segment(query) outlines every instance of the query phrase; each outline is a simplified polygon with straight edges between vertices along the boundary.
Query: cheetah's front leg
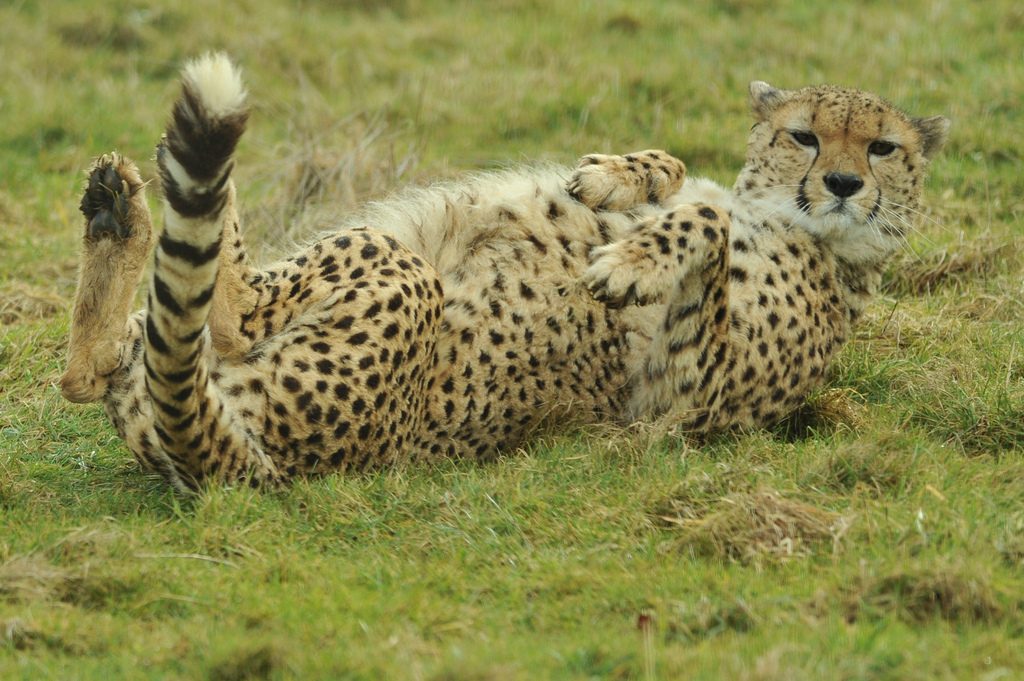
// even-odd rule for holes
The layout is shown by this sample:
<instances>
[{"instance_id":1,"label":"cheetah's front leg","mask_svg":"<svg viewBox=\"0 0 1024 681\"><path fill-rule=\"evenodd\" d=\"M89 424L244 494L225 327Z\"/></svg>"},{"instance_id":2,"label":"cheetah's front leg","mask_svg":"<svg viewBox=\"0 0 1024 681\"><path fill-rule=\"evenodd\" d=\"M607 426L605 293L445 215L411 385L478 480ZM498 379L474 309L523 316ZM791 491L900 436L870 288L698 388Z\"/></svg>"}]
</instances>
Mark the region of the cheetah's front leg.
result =
<instances>
[{"instance_id":1,"label":"cheetah's front leg","mask_svg":"<svg viewBox=\"0 0 1024 681\"><path fill-rule=\"evenodd\" d=\"M639 223L624 239L593 250L591 265L584 274L584 282L597 298L614 308L632 302L641 304L663 300L667 302L665 316L653 331L651 343L634 379L630 409L634 418L672 412L686 429L699 431L716 424L712 416L721 399L721 383L732 360L728 339L729 257L729 218L724 210L706 205L685 205Z\"/></svg>"},{"instance_id":2,"label":"cheetah's front leg","mask_svg":"<svg viewBox=\"0 0 1024 681\"><path fill-rule=\"evenodd\" d=\"M661 205L681 188L686 176L685 164L666 152L658 150L647 150L622 156L594 154L582 157L567 186L569 194L593 210L624 211L646 203Z\"/></svg>"}]
</instances>

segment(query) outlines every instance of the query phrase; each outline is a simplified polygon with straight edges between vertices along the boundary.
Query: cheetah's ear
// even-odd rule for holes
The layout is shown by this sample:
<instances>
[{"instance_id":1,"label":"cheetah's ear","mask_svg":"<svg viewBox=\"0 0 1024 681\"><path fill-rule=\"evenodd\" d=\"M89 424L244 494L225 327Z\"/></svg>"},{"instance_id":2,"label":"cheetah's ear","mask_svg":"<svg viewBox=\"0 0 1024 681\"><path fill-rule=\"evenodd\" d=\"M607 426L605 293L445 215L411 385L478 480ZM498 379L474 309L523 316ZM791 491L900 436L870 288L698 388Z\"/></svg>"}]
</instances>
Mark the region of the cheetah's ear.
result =
<instances>
[{"instance_id":1,"label":"cheetah's ear","mask_svg":"<svg viewBox=\"0 0 1024 681\"><path fill-rule=\"evenodd\" d=\"M944 116L933 116L925 118L913 118L911 122L920 135L922 142L922 153L927 158L933 157L944 145L952 122Z\"/></svg>"},{"instance_id":2,"label":"cheetah's ear","mask_svg":"<svg viewBox=\"0 0 1024 681\"><path fill-rule=\"evenodd\" d=\"M786 93L782 90L778 89L763 81L752 81L749 86L750 100L753 113L758 120L766 120L779 104L783 102L786 98Z\"/></svg>"}]
</instances>

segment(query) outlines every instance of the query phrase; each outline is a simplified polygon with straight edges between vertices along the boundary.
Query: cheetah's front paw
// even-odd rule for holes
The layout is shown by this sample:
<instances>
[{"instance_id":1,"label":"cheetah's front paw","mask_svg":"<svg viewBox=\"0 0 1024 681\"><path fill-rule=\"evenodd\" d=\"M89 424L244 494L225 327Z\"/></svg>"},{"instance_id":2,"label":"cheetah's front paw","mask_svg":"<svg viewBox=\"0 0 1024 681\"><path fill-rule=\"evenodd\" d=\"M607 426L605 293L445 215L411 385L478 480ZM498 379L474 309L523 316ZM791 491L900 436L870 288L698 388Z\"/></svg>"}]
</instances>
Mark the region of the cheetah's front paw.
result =
<instances>
[{"instance_id":1,"label":"cheetah's front paw","mask_svg":"<svg viewBox=\"0 0 1024 681\"><path fill-rule=\"evenodd\" d=\"M663 151L650 150L622 156L614 156L595 154L582 157L567 186L568 193L583 204L595 210L623 211L645 203L660 204L680 189L685 178L686 168L682 162Z\"/></svg>"}]
</instances>

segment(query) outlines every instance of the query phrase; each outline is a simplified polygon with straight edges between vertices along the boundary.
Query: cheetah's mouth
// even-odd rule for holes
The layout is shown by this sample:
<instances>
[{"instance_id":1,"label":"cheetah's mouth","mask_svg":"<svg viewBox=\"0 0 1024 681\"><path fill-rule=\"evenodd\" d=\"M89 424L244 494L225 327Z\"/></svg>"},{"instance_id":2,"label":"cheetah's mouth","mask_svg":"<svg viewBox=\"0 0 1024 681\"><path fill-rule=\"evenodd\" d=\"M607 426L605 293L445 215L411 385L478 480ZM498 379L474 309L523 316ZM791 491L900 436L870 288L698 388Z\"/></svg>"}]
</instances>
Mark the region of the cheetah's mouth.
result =
<instances>
[{"instance_id":1,"label":"cheetah's mouth","mask_svg":"<svg viewBox=\"0 0 1024 681\"><path fill-rule=\"evenodd\" d=\"M870 222L878 210L879 201L876 199L875 205L869 210L855 202L842 198L836 198L828 203L823 210L819 213L819 217L828 222L835 222L844 223L849 226L856 224L862 224Z\"/></svg>"},{"instance_id":2,"label":"cheetah's mouth","mask_svg":"<svg viewBox=\"0 0 1024 681\"><path fill-rule=\"evenodd\" d=\"M829 202L816 210L807 196L805 190L805 182L799 186L796 197L797 208L802 212L810 216L817 215L818 218L836 218L857 221L857 208L843 197L835 197Z\"/></svg>"},{"instance_id":3,"label":"cheetah's mouth","mask_svg":"<svg viewBox=\"0 0 1024 681\"><path fill-rule=\"evenodd\" d=\"M824 215L835 215L848 216L852 214L845 199L840 199L833 201L832 206L825 211Z\"/></svg>"}]
</instances>

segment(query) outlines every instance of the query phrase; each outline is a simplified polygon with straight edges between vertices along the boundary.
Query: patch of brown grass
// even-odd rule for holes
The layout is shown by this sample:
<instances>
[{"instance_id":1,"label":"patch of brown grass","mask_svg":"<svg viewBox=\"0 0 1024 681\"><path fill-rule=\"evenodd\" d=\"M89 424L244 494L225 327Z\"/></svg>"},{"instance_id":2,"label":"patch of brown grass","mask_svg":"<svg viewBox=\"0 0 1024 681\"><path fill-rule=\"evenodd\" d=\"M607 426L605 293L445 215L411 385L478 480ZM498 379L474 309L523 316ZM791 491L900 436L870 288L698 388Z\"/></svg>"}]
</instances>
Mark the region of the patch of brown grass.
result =
<instances>
[{"instance_id":1,"label":"patch of brown grass","mask_svg":"<svg viewBox=\"0 0 1024 681\"><path fill-rule=\"evenodd\" d=\"M50 556L64 563L80 563L96 556L104 556L109 555L111 546L127 537L123 534L108 527L86 527L74 529L51 546L47 552Z\"/></svg>"},{"instance_id":2,"label":"patch of brown grass","mask_svg":"<svg viewBox=\"0 0 1024 681\"><path fill-rule=\"evenodd\" d=\"M215 681L245 681L255 679L268 679L283 667L284 661L282 651L275 646L263 644L241 648L225 658L216 663L210 671L209 677Z\"/></svg>"},{"instance_id":3,"label":"patch of brown grass","mask_svg":"<svg viewBox=\"0 0 1024 681\"><path fill-rule=\"evenodd\" d=\"M270 170L256 178L258 182L273 188L269 200L246 216L254 231L279 246L302 240L318 232L335 228L357 207L369 199L381 196L407 181L419 161L416 149L398 152L395 136L383 119L354 115L333 123L325 123L327 113L319 116L314 112L305 115L292 131L285 149L276 151L274 160L265 165ZM316 111L315 96L306 94L312 108Z\"/></svg>"},{"instance_id":4,"label":"patch of brown grass","mask_svg":"<svg viewBox=\"0 0 1024 681\"><path fill-rule=\"evenodd\" d=\"M103 650L103 646L94 647L85 642L78 641L72 642L67 642L59 636L47 633L31 622L18 618L0 620L0 651L5 647L20 651L34 650L43 648L68 655L82 655Z\"/></svg>"},{"instance_id":5,"label":"patch of brown grass","mask_svg":"<svg viewBox=\"0 0 1024 681\"><path fill-rule=\"evenodd\" d=\"M834 388L821 391L810 396L805 403L774 428L782 437L790 441L806 439L816 433L829 432L845 429L856 432L864 425L866 410L856 391L850 388Z\"/></svg>"},{"instance_id":6,"label":"patch of brown grass","mask_svg":"<svg viewBox=\"0 0 1024 681\"><path fill-rule=\"evenodd\" d=\"M643 22L634 15L627 12L622 12L609 18L605 23L604 28L610 31L618 31L627 34L635 34L643 28Z\"/></svg>"},{"instance_id":7,"label":"patch of brown grass","mask_svg":"<svg viewBox=\"0 0 1024 681\"><path fill-rule=\"evenodd\" d=\"M86 49L106 48L119 52L129 52L147 47L162 29L178 28L184 20L182 15L174 10L164 10L152 8L119 11L117 18L110 18L101 13L92 12L76 20L68 21L58 26L55 30L61 42L71 47Z\"/></svg>"},{"instance_id":8,"label":"patch of brown grass","mask_svg":"<svg viewBox=\"0 0 1024 681\"><path fill-rule=\"evenodd\" d=\"M116 533L95 529L81 529L73 531L44 551L12 556L0 564L0 600L15 602L64 602L88 608L104 608L109 604L133 597L143 586L143 576L136 567L129 566L123 569L109 560L110 546L118 537Z\"/></svg>"},{"instance_id":9,"label":"patch of brown grass","mask_svg":"<svg viewBox=\"0 0 1024 681\"><path fill-rule=\"evenodd\" d=\"M68 306L68 302L53 292L15 281L7 284L0 288L0 324L12 324L31 320L44 319L52 317L60 313Z\"/></svg>"},{"instance_id":10,"label":"patch of brown grass","mask_svg":"<svg viewBox=\"0 0 1024 681\"><path fill-rule=\"evenodd\" d=\"M21 602L60 599L65 592L71 579L70 571L52 564L40 555L16 555L0 564L0 599Z\"/></svg>"},{"instance_id":11,"label":"patch of brown grass","mask_svg":"<svg viewBox=\"0 0 1024 681\"><path fill-rule=\"evenodd\" d=\"M703 597L695 605L687 607L679 607L666 626L666 638L670 641L678 639L693 641L712 638L726 632L745 633L751 630L757 625L758 619L751 607L743 600L738 598L724 603L717 603Z\"/></svg>"},{"instance_id":12,"label":"patch of brown grass","mask_svg":"<svg viewBox=\"0 0 1024 681\"><path fill-rule=\"evenodd\" d=\"M808 478L814 485L845 492L860 488L868 491L874 496L879 496L909 483L914 475L915 462L909 452L915 446L912 437L891 433L859 439L840 446L817 461L808 472Z\"/></svg>"},{"instance_id":13,"label":"patch of brown grass","mask_svg":"<svg viewBox=\"0 0 1024 681\"><path fill-rule=\"evenodd\" d=\"M1010 515L996 541L996 548L1003 560L1009 567L1017 569L1024 569L1024 511L1020 511Z\"/></svg>"},{"instance_id":14,"label":"patch of brown grass","mask_svg":"<svg viewBox=\"0 0 1024 681\"><path fill-rule=\"evenodd\" d=\"M765 560L782 560L809 555L815 546L827 542L837 545L848 524L840 515L806 503L787 498L773 490L762 488L754 491L733 493L716 498L695 496L686 489L663 500L656 509L656 518L663 526L674 529L676 533L670 543L673 547L700 555L715 556L744 563L759 563Z\"/></svg>"},{"instance_id":15,"label":"patch of brown grass","mask_svg":"<svg viewBox=\"0 0 1024 681\"><path fill-rule=\"evenodd\" d=\"M57 30L62 42L70 46L85 48L107 47L120 52L138 49L145 47L147 40L140 27L129 22L119 23L107 23L92 19L85 21L66 24Z\"/></svg>"},{"instance_id":16,"label":"patch of brown grass","mask_svg":"<svg viewBox=\"0 0 1024 681\"><path fill-rule=\"evenodd\" d=\"M894 571L879 577L866 578L845 594L845 609L847 619L852 622L865 618L878 618L894 613L904 621L918 623L937 618L952 622L983 623L999 621L1006 614L988 577L974 569L959 567L914 567Z\"/></svg>"},{"instance_id":17,"label":"patch of brown grass","mask_svg":"<svg viewBox=\"0 0 1024 681\"><path fill-rule=\"evenodd\" d=\"M558 414L543 420L538 424L538 438L531 437L523 450L535 452L550 448L568 437L575 439L580 447L588 452L588 458L594 461L606 461L619 468L636 465L643 465L644 458L653 448L664 443L665 434L646 422L639 422L623 426L615 423L586 423L582 420L574 422L574 415Z\"/></svg>"},{"instance_id":18,"label":"patch of brown grass","mask_svg":"<svg viewBox=\"0 0 1024 681\"><path fill-rule=\"evenodd\" d=\"M102 609L112 602L119 601L136 593L142 586L141 577L133 574L127 577L120 576L91 564L86 564L72 569L55 565L39 555L32 554L13 557L0 565L0 599L16 602L57 601L94 609Z\"/></svg>"},{"instance_id":19,"label":"patch of brown grass","mask_svg":"<svg viewBox=\"0 0 1024 681\"><path fill-rule=\"evenodd\" d=\"M747 493L750 487L744 483L738 483L736 473L732 471L725 472L717 471L714 476L704 472L690 475L676 485L668 495L657 502L650 513L661 527L678 527L681 522L687 520L697 520L704 517L715 502L733 493Z\"/></svg>"},{"instance_id":20,"label":"patch of brown grass","mask_svg":"<svg viewBox=\"0 0 1024 681\"><path fill-rule=\"evenodd\" d=\"M923 258L906 257L891 268L885 286L892 293L914 296L930 294L942 287L960 285L976 281L988 279L1005 270L1007 266L1018 261L1019 256L1016 248L1012 242L994 241L989 238L978 238L969 242L961 243L954 249L946 248Z\"/></svg>"},{"instance_id":21,"label":"patch of brown grass","mask_svg":"<svg viewBox=\"0 0 1024 681\"><path fill-rule=\"evenodd\" d=\"M0 620L0 647L6 646L19 650L33 649L42 636L35 628L19 619L15 618L14 619Z\"/></svg>"}]
</instances>

